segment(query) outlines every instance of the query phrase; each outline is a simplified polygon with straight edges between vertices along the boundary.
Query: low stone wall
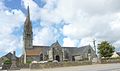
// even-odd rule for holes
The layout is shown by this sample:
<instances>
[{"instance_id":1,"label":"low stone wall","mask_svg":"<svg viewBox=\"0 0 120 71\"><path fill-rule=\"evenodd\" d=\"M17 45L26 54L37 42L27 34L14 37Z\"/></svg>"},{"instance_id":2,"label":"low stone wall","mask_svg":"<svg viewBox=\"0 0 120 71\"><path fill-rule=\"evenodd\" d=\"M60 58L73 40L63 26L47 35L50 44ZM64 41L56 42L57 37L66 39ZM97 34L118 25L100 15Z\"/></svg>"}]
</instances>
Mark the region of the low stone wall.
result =
<instances>
[{"instance_id":1,"label":"low stone wall","mask_svg":"<svg viewBox=\"0 0 120 71\"><path fill-rule=\"evenodd\" d=\"M29 68L30 65L28 64L21 64L17 67L22 68Z\"/></svg>"},{"instance_id":2,"label":"low stone wall","mask_svg":"<svg viewBox=\"0 0 120 71\"><path fill-rule=\"evenodd\" d=\"M120 58L110 58L108 59L102 59L101 62L102 64L109 63L120 63Z\"/></svg>"},{"instance_id":3,"label":"low stone wall","mask_svg":"<svg viewBox=\"0 0 120 71\"><path fill-rule=\"evenodd\" d=\"M78 61L76 62L55 62L57 63L50 62L42 64L38 63L36 63L30 64L30 68L33 69L38 69L49 68L62 67L73 66L84 65L88 65L93 64L91 62L87 61Z\"/></svg>"},{"instance_id":4,"label":"low stone wall","mask_svg":"<svg viewBox=\"0 0 120 71\"><path fill-rule=\"evenodd\" d=\"M120 63L120 60L102 60L101 62L102 64L111 63Z\"/></svg>"},{"instance_id":5,"label":"low stone wall","mask_svg":"<svg viewBox=\"0 0 120 71\"><path fill-rule=\"evenodd\" d=\"M6 70L10 69L11 65L12 64L5 64L2 66L2 70Z\"/></svg>"}]
</instances>

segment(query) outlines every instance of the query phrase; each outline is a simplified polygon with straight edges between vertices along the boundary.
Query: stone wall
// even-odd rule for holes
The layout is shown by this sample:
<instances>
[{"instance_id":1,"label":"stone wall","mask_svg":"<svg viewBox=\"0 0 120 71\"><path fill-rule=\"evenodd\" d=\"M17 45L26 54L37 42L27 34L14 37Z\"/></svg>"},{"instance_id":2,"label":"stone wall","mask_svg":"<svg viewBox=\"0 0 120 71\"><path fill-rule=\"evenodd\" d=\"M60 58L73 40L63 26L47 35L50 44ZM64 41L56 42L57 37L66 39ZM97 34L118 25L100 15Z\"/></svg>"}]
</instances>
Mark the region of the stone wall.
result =
<instances>
[{"instance_id":1,"label":"stone wall","mask_svg":"<svg viewBox=\"0 0 120 71\"><path fill-rule=\"evenodd\" d=\"M62 67L73 66L84 65L88 65L93 64L91 62L87 61L79 61L75 62L55 62L57 63L50 62L42 64L38 63L29 64L31 65L29 67L32 69L38 69L49 68Z\"/></svg>"},{"instance_id":2,"label":"stone wall","mask_svg":"<svg viewBox=\"0 0 120 71\"><path fill-rule=\"evenodd\" d=\"M109 59L102 59L101 62L102 64L111 63L120 63L120 58L111 58Z\"/></svg>"}]
</instances>

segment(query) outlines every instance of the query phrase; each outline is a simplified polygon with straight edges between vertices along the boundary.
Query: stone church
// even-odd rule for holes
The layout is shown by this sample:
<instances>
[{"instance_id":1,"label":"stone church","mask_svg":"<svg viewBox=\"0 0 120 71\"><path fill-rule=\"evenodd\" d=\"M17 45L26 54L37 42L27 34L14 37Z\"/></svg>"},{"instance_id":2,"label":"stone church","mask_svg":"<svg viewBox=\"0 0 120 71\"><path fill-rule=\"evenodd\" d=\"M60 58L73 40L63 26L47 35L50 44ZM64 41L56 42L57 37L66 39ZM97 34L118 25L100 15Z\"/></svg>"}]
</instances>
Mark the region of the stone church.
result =
<instances>
[{"instance_id":1,"label":"stone church","mask_svg":"<svg viewBox=\"0 0 120 71\"><path fill-rule=\"evenodd\" d=\"M62 47L59 43L58 41L57 41L50 46L37 46L33 45L33 37L32 24L30 20L30 17L29 8L28 6L28 11L26 19L24 25L23 39L24 43L24 63L26 63L28 61L39 61L37 62L42 61L52 61L57 60L58 62L67 60L69 61L73 61L86 59L91 58L91 59L95 57L96 56L95 52L91 46L89 45L84 46L80 47Z\"/></svg>"}]
</instances>

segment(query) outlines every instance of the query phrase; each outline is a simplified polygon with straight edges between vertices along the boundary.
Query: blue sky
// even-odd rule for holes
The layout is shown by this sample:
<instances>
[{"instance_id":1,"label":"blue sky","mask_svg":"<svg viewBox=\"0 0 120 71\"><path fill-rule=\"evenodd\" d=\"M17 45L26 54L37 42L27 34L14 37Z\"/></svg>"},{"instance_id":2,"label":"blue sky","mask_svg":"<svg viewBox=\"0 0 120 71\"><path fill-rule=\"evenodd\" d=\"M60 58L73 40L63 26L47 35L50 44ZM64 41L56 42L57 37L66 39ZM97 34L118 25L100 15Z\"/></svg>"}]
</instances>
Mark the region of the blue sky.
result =
<instances>
[{"instance_id":1,"label":"blue sky","mask_svg":"<svg viewBox=\"0 0 120 71\"><path fill-rule=\"evenodd\" d=\"M96 45L102 41L105 40L109 41L111 44L115 46L116 50L116 51L120 51L120 36L119 32L120 28L120 4L119 0L109 0L111 1L105 0L79 0L31 0L1 0L0 3L0 28L3 30L0 30L0 57L6 54L15 50L17 54L17 56L21 56L23 48L23 27L26 16L27 11L27 7L29 4L30 8L30 13L33 29L33 45L45 45L49 46L53 43L58 40L62 47L63 46L73 47L78 47L86 45L89 45L93 46L92 42L94 38L96 41Z\"/></svg>"}]
</instances>

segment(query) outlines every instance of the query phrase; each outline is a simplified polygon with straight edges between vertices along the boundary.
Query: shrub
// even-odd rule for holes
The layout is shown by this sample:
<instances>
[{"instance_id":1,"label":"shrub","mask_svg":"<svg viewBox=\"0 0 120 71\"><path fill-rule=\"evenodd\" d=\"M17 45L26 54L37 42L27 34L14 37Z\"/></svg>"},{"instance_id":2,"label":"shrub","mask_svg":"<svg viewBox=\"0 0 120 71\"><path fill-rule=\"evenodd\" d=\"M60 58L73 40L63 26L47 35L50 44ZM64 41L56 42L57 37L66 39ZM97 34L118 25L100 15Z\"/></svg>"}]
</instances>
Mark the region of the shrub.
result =
<instances>
[{"instance_id":1,"label":"shrub","mask_svg":"<svg viewBox=\"0 0 120 71\"><path fill-rule=\"evenodd\" d=\"M32 63L32 61L26 61L27 65L28 64Z\"/></svg>"},{"instance_id":2,"label":"shrub","mask_svg":"<svg viewBox=\"0 0 120 71\"><path fill-rule=\"evenodd\" d=\"M11 60L7 60L3 63L6 64L12 64Z\"/></svg>"}]
</instances>

